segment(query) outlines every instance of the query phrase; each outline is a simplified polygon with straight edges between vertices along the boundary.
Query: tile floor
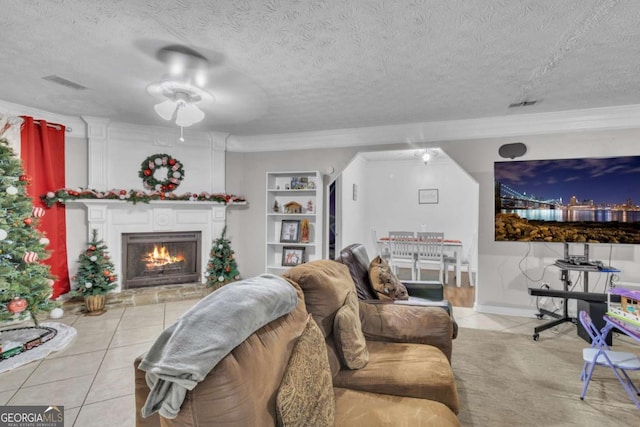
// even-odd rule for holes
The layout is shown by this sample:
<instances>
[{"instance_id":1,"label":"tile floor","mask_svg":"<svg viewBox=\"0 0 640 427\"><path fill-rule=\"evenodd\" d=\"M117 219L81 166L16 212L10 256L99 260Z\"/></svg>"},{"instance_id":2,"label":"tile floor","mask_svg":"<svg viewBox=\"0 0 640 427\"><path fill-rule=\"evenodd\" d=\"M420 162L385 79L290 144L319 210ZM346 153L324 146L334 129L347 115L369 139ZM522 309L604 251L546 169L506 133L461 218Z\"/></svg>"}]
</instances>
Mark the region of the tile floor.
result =
<instances>
[{"instance_id":1,"label":"tile floor","mask_svg":"<svg viewBox=\"0 0 640 427\"><path fill-rule=\"evenodd\" d=\"M197 300L184 301L124 308L111 308L104 315L91 317L81 315L67 314L57 321L73 326L79 332L74 342L64 350L50 355L45 359L21 367L0 375L0 405L64 405L65 415L65 426L92 427L103 426L117 426L126 427L135 425L134 402L133 360L147 349L163 329L172 324L182 313L193 305ZM459 327L496 330L517 333L531 334L534 326L540 320L527 318L475 313L472 308L454 307L455 314ZM575 329L571 332L572 324L567 324L558 331L550 330L544 334L559 333L575 338Z\"/></svg>"}]
</instances>

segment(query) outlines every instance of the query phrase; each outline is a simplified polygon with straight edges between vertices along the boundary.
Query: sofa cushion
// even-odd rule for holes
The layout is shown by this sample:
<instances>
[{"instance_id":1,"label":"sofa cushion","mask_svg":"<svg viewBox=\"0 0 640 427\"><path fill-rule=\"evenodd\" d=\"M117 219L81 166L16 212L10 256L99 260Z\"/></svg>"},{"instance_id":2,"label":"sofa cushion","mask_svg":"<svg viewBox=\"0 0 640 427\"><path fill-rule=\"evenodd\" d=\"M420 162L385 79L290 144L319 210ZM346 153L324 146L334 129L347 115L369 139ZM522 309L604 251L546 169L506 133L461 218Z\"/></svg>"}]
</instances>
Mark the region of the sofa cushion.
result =
<instances>
[{"instance_id":1,"label":"sofa cushion","mask_svg":"<svg viewBox=\"0 0 640 427\"><path fill-rule=\"evenodd\" d=\"M332 381L326 349L322 333L310 315L306 328L294 347L286 370L276 398L276 409L278 425L287 427L292 426L334 426L335 404Z\"/></svg>"},{"instance_id":2,"label":"sofa cushion","mask_svg":"<svg viewBox=\"0 0 640 427\"><path fill-rule=\"evenodd\" d=\"M440 402L444 404L457 414L459 409L458 396L453 374L448 360L439 349L430 345L371 341L366 341L369 353L369 362L364 368L357 370L342 370L335 375L333 379L334 387L340 387L369 392L426 399Z\"/></svg>"},{"instance_id":3,"label":"sofa cushion","mask_svg":"<svg viewBox=\"0 0 640 427\"><path fill-rule=\"evenodd\" d=\"M460 422L452 410L442 403L430 400L366 392L335 387L336 415L335 426L381 426L442 427L460 427Z\"/></svg>"},{"instance_id":4,"label":"sofa cushion","mask_svg":"<svg viewBox=\"0 0 640 427\"><path fill-rule=\"evenodd\" d=\"M372 289L373 289L379 299L390 300L407 300L409 296L406 288L395 275L387 262L379 256L376 256L371 262L369 266L369 277Z\"/></svg>"},{"instance_id":5,"label":"sofa cushion","mask_svg":"<svg viewBox=\"0 0 640 427\"><path fill-rule=\"evenodd\" d=\"M345 265L349 270L351 276L356 288L358 299L363 300L368 300L375 299L374 293L371 288L368 269L370 262L364 245L355 243L343 249L338 256L337 261Z\"/></svg>"},{"instance_id":6,"label":"sofa cushion","mask_svg":"<svg viewBox=\"0 0 640 427\"><path fill-rule=\"evenodd\" d=\"M303 290L307 311L311 314L325 336L328 337L332 331L335 314L343 305L348 293L355 290L355 286L346 266L332 260L316 260L293 267L282 274L283 277L295 283Z\"/></svg>"},{"instance_id":7,"label":"sofa cushion","mask_svg":"<svg viewBox=\"0 0 640 427\"><path fill-rule=\"evenodd\" d=\"M369 355L359 316L359 303L355 291L351 291L347 296L344 304L337 312L334 321L334 326L333 330L336 349L344 365L350 369L359 369L365 366L369 359Z\"/></svg>"}]
</instances>

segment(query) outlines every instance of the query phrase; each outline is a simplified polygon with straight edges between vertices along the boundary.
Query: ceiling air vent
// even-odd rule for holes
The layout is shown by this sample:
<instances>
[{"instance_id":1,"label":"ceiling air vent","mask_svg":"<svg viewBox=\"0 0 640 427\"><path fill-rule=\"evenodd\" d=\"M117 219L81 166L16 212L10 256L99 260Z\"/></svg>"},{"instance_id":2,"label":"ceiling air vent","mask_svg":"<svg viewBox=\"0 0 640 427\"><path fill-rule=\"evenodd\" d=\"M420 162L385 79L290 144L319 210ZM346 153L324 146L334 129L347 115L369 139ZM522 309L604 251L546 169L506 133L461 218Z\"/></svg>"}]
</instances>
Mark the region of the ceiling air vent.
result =
<instances>
[{"instance_id":1,"label":"ceiling air vent","mask_svg":"<svg viewBox=\"0 0 640 427\"><path fill-rule=\"evenodd\" d=\"M534 105L540 101L536 100L531 100L529 101L524 101L516 103L509 104L509 108L525 107Z\"/></svg>"},{"instance_id":2,"label":"ceiling air vent","mask_svg":"<svg viewBox=\"0 0 640 427\"><path fill-rule=\"evenodd\" d=\"M42 78L43 79L63 86L77 90L84 90L88 88L84 86L66 79L59 76L54 75L50 75Z\"/></svg>"}]
</instances>

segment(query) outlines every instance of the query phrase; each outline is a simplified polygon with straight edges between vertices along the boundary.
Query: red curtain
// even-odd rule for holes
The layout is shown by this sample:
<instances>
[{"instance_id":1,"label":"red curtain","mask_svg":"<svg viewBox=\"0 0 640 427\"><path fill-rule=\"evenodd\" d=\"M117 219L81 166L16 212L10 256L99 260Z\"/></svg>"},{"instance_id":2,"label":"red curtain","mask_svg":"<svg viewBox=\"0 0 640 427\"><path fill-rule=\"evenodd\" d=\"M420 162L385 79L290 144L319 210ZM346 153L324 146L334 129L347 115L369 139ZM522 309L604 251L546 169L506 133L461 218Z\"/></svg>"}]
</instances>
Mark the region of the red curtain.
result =
<instances>
[{"instance_id":1,"label":"red curtain","mask_svg":"<svg viewBox=\"0 0 640 427\"><path fill-rule=\"evenodd\" d=\"M39 221L39 228L51 242L47 248L51 253L51 257L42 262L50 265L52 274L56 279L53 289L52 299L56 299L60 295L70 291L70 286L67 261L65 207L57 204L48 210L40 199L40 195L65 187L65 127L57 124L49 126L45 120L35 120L31 117L23 116L24 122L21 131L21 157L25 171L31 182L27 189L33 201L33 205L45 208L46 213Z\"/></svg>"}]
</instances>

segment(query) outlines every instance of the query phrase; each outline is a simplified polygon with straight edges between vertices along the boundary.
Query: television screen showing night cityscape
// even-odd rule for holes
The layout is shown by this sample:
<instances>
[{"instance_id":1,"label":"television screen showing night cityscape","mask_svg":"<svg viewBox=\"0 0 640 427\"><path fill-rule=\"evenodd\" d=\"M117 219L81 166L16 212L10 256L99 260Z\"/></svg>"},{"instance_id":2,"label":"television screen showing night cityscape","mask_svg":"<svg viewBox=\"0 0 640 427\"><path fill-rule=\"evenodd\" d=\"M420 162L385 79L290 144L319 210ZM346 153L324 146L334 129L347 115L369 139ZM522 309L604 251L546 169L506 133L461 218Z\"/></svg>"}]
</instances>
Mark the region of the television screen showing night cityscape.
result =
<instances>
[{"instance_id":1,"label":"television screen showing night cityscape","mask_svg":"<svg viewBox=\"0 0 640 427\"><path fill-rule=\"evenodd\" d=\"M495 189L495 241L521 241L640 244L640 156L621 157L495 162L494 167Z\"/></svg>"}]
</instances>

